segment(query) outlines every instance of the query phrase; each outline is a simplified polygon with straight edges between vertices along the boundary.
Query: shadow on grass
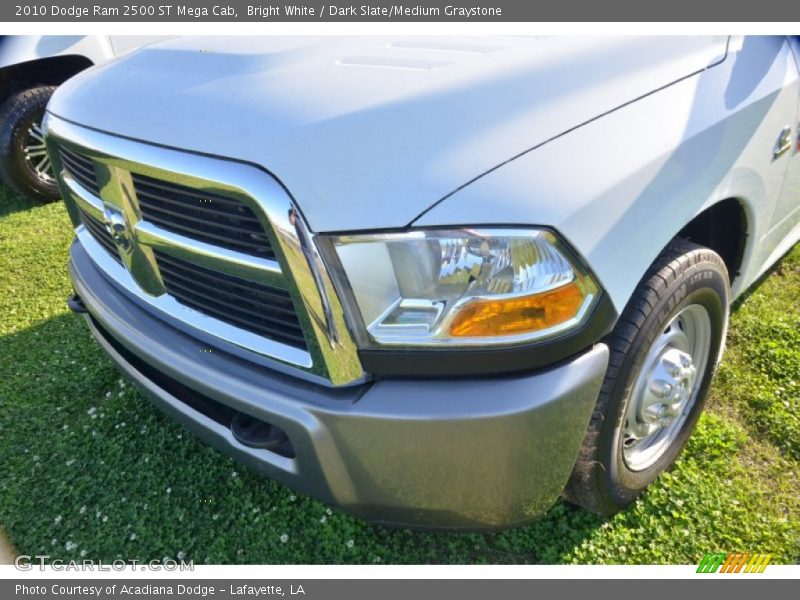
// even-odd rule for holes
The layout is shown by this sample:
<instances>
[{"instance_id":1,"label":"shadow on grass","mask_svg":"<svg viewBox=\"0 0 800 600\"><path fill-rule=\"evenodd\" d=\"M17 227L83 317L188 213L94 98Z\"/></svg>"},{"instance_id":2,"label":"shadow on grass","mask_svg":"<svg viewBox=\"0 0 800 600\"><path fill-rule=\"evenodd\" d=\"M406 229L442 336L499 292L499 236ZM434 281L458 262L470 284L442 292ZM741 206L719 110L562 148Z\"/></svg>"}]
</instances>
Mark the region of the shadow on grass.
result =
<instances>
[{"instance_id":1,"label":"shadow on grass","mask_svg":"<svg viewBox=\"0 0 800 600\"><path fill-rule=\"evenodd\" d=\"M34 202L23 198L15 193L0 182L0 218L10 214L28 210L38 205Z\"/></svg>"},{"instance_id":2,"label":"shadow on grass","mask_svg":"<svg viewBox=\"0 0 800 600\"><path fill-rule=\"evenodd\" d=\"M731 304L731 312L734 313L758 290L765 281L775 274L782 274L783 269L788 256L794 251L798 244L791 247L749 287Z\"/></svg>"}]
</instances>

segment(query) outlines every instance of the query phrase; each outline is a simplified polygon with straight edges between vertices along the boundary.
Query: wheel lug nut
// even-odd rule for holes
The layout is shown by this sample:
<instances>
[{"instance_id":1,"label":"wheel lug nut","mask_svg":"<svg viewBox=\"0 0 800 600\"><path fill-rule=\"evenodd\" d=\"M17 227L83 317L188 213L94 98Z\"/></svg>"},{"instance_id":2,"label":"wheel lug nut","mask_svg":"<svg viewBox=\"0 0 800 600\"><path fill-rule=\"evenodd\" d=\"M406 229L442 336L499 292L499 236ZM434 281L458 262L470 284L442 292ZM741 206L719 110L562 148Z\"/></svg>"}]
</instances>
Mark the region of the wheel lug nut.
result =
<instances>
[{"instance_id":1,"label":"wheel lug nut","mask_svg":"<svg viewBox=\"0 0 800 600\"><path fill-rule=\"evenodd\" d=\"M692 363L692 361L690 357L686 355L681 355L680 359L682 367L686 368L690 367Z\"/></svg>"},{"instance_id":2,"label":"wheel lug nut","mask_svg":"<svg viewBox=\"0 0 800 600\"><path fill-rule=\"evenodd\" d=\"M672 394L673 388L672 384L662 380L656 380L651 383L650 388L651 392L655 395L661 398L667 398Z\"/></svg>"}]
</instances>

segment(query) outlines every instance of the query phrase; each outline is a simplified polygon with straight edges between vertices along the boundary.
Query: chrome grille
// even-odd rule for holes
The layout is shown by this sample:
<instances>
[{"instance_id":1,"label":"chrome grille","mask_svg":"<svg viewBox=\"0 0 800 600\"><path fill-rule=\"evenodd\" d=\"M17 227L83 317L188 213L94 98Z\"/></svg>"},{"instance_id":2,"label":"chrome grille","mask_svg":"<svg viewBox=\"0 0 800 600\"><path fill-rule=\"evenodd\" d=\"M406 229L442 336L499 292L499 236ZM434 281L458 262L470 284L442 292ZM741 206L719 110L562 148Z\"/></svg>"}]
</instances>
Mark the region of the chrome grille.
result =
<instances>
[{"instance_id":1,"label":"chrome grille","mask_svg":"<svg viewBox=\"0 0 800 600\"><path fill-rule=\"evenodd\" d=\"M64 170L86 190L99 197L100 194L98 181L96 175L93 161L89 158L68 149L63 146L59 148L59 156Z\"/></svg>"},{"instance_id":2,"label":"chrome grille","mask_svg":"<svg viewBox=\"0 0 800 600\"><path fill-rule=\"evenodd\" d=\"M83 210L79 210L81 218L83 224L95 240L118 262L122 262L118 251L114 242L110 234L103 223Z\"/></svg>"},{"instance_id":3,"label":"chrome grille","mask_svg":"<svg viewBox=\"0 0 800 600\"><path fill-rule=\"evenodd\" d=\"M167 292L183 305L247 330L298 348L306 349L306 342L290 296L287 290L237 277L202 267L155 250L156 260Z\"/></svg>"},{"instance_id":4,"label":"chrome grille","mask_svg":"<svg viewBox=\"0 0 800 600\"><path fill-rule=\"evenodd\" d=\"M134 173L132 179L144 220L168 230L201 241L263 258L274 259L275 255L261 222L249 206L235 199L217 194L162 181Z\"/></svg>"},{"instance_id":5,"label":"chrome grille","mask_svg":"<svg viewBox=\"0 0 800 600\"><path fill-rule=\"evenodd\" d=\"M245 359L325 385L350 385L367 380L346 322L343 309L306 224L284 187L273 177L253 165L148 144L94 131L48 115L46 126L46 144L56 166L60 189L73 217L85 226L78 228L78 238L100 269L140 304L187 333L203 339ZM105 229L106 219L113 220L114 238Z\"/></svg>"}]
</instances>

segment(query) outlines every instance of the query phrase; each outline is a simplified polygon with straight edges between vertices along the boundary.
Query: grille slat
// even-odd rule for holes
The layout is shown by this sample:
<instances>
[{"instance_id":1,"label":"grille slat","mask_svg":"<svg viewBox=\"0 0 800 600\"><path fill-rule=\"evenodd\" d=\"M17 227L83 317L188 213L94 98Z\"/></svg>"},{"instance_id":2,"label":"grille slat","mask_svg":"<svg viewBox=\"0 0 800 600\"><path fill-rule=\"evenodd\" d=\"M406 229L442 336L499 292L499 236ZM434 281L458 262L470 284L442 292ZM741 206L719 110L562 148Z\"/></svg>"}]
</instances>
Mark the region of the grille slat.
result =
<instances>
[{"instance_id":1,"label":"grille slat","mask_svg":"<svg viewBox=\"0 0 800 600\"><path fill-rule=\"evenodd\" d=\"M196 278L192 280L176 271L165 267L163 261L160 265L161 274L166 273L172 281L174 285L192 291L198 295L206 295L210 300L215 301L222 299L241 302L243 297L240 293L223 290L208 283L200 282ZM296 314L292 307L284 307L277 304L280 302L285 302L289 304L285 299L270 293L258 294L266 302L275 302L272 307L276 312L292 317ZM229 284L232 289L236 289L235 285ZM208 289L208 293L199 291Z\"/></svg>"},{"instance_id":2,"label":"grille slat","mask_svg":"<svg viewBox=\"0 0 800 600\"><path fill-rule=\"evenodd\" d=\"M71 171L75 171L83 175L87 178L95 177L95 174L93 168L84 165L73 161L73 159L69 158L66 154L62 153L62 160L64 164L68 166Z\"/></svg>"},{"instance_id":3,"label":"grille slat","mask_svg":"<svg viewBox=\"0 0 800 600\"><path fill-rule=\"evenodd\" d=\"M196 240L224 247L229 249L264 258L274 259L274 255L269 247L269 243L266 235L260 232L248 231L236 226L224 226L217 223L202 222L196 223L187 222L183 217L171 216L165 217L153 210L153 206L148 206L140 200L140 204L144 218L149 222L168 230Z\"/></svg>"},{"instance_id":4,"label":"grille slat","mask_svg":"<svg viewBox=\"0 0 800 600\"><path fill-rule=\"evenodd\" d=\"M197 285L188 284L172 273L168 273L167 276L170 280L170 285L180 289L186 293L190 293L210 303L219 303L238 302L237 310L258 318L262 316L269 320L275 320L277 317L264 315L259 311L261 307L256 303L251 300L245 300L233 293L218 289L215 293L217 295L212 295L199 289ZM293 311L289 311L273 305L271 308L279 315L276 322L280 324L284 324L288 321L293 322L297 320ZM208 285L201 285L200 288L208 288Z\"/></svg>"},{"instance_id":5,"label":"grille slat","mask_svg":"<svg viewBox=\"0 0 800 600\"><path fill-rule=\"evenodd\" d=\"M82 164L91 170L93 167L93 161L88 157L78 153L64 146L60 146L59 149L62 155L66 155L66 156L74 161L74 162Z\"/></svg>"},{"instance_id":6,"label":"grille slat","mask_svg":"<svg viewBox=\"0 0 800 600\"><path fill-rule=\"evenodd\" d=\"M61 160L63 168L81 185L94 195L99 197L100 193L96 174L94 168L94 164L92 160L84 156L82 156L62 146L59 149L59 156Z\"/></svg>"},{"instance_id":7,"label":"grille slat","mask_svg":"<svg viewBox=\"0 0 800 600\"><path fill-rule=\"evenodd\" d=\"M152 195L139 190L139 195L147 198L153 200L153 207L157 207L157 210L179 217L188 218L181 212L184 207L179 203ZM260 221L255 217L249 217L245 215L231 212L231 216L236 218L237 221L254 225L259 232L263 232ZM211 217L218 216L221 211L211 208L207 208L200 205L193 207L193 213L202 213ZM202 222L207 222L208 218L202 219L199 217L192 217L193 220L198 219Z\"/></svg>"},{"instance_id":8,"label":"grille slat","mask_svg":"<svg viewBox=\"0 0 800 600\"><path fill-rule=\"evenodd\" d=\"M285 307L294 306L287 290L220 272L209 268L203 267L175 257L169 256L162 252L155 250L160 270L167 272L188 282L200 281L216 290L220 290L220 283L224 283L224 291L238 297L250 298L254 297L262 301Z\"/></svg>"},{"instance_id":9,"label":"grille slat","mask_svg":"<svg viewBox=\"0 0 800 600\"><path fill-rule=\"evenodd\" d=\"M246 215L248 212L242 212L242 208L250 208L237 200L216 194L212 192L200 192L187 187L177 187L173 185L162 183L139 174L132 174L133 179L137 182L137 191L149 197L166 201L173 201L182 206L186 198L196 200L196 207L205 204L210 204L209 200L213 200L213 209L216 213L221 210L226 210L235 215ZM254 214L250 211L253 218L257 220Z\"/></svg>"},{"instance_id":10,"label":"grille slat","mask_svg":"<svg viewBox=\"0 0 800 600\"><path fill-rule=\"evenodd\" d=\"M81 221L92 236L115 260L122 263L119 253L111 236L106 229L104 224L83 210L80 209Z\"/></svg>"},{"instance_id":11,"label":"grille slat","mask_svg":"<svg viewBox=\"0 0 800 600\"><path fill-rule=\"evenodd\" d=\"M74 169L72 169L64 163L61 163L65 165L65 170L69 173L71 177L92 194L99 197L99 188L95 180Z\"/></svg>"},{"instance_id":12,"label":"grille slat","mask_svg":"<svg viewBox=\"0 0 800 600\"><path fill-rule=\"evenodd\" d=\"M158 195L178 194L181 196L193 197L200 200L213 199L219 204L234 207L241 207L242 203L234 199L219 195L213 192L206 192L189 187L160 180L142 174L134 173L132 176L142 188Z\"/></svg>"},{"instance_id":13,"label":"grille slat","mask_svg":"<svg viewBox=\"0 0 800 600\"><path fill-rule=\"evenodd\" d=\"M144 219L167 230L194 239L263 258L274 259L275 255L267 235L259 219L252 209L243 202L211 192L205 192L176 184L169 184L134 172L132 178L141 210Z\"/></svg>"},{"instance_id":14,"label":"grille slat","mask_svg":"<svg viewBox=\"0 0 800 600\"><path fill-rule=\"evenodd\" d=\"M155 255L167 292L181 304L238 327L294 347L307 349L302 328L294 311L290 310L293 305L288 291L261 283L251 281L216 271L155 251ZM212 296L203 290L215 290L216 296Z\"/></svg>"},{"instance_id":15,"label":"grille slat","mask_svg":"<svg viewBox=\"0 0 800 600\"><path fill-rule=\"evenodd\" d=\"M226 280L226 284L245 293L249 293L254 291L269 296L271 301L286 302L287 306L291 306L291 301L287 299L287 293L285 289L264 284L244 278L226 274L206 267L197 266L184 260L173 257L162 252L159 266L170 269L181 277L188 277L187 280L191 282L196 281L193 273L185 274L186 264L190 264L192 268L204 269L217 276Z\"/></svg>"},{"instance_id":16,"label":"grille slat","mask_svg":"<svg viewBox=\"0 0 800 600\"><path fill-rule=\"evenodd\" d=\"M186 223L184 217L171 216L165 220L161 215L146 214L145 219L149 222L182 235L217 245L223 245L231 249L250 254L255 254L257 250L264 247L268 242L265 234L254 232L250 234L256 241L248 244L242 242L230 243L230 230L216 225L211 226L198 219L205 229L201 234L197 234L197 225L193 223ZM232 228L239 237L243 232L237 228ZM153 210L153 207L148 207L148 212Z\"/></svg>"},{"instance_id":17,"label":"grille slat","mask_svg":"<svg viewBox=\"0 0 800 600\"><path fill-rule=\"evenodd\" d=\"M219 297L215 298L178 283L171 279L169 285L173 295L177 294L185 297L189 296L202 303L206 306L213 306L216 310L224 312L229 311L230 305L227 299ZM275 325L281 328L286 326L287 320L290 323L296 319L287 318L283 315L277 317L259 313L257 310L252 310L237 304L236 309L237 314L232 317L226 317L226 319L235 318L243 322L249 323L262 320Z\"/></svg>"}]
</instances>

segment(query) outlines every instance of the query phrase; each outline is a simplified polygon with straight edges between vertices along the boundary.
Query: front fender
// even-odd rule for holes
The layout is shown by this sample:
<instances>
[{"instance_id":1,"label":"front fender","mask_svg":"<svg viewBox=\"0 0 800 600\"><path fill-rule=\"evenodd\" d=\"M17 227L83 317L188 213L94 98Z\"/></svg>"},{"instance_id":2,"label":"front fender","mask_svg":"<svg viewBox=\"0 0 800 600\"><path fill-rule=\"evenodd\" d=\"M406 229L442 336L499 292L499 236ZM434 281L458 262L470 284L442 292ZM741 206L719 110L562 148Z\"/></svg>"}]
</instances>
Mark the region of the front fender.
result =
<instances>
[{"instance_id":1,"label":"front fender","mask_svg":"<svg viewBox=\"0 0 800 600\"><path fill-rule=\"evenodd\" d=\"M743 203L750 220L748 233L751 245L766 234L786 167L772 162L771 148L787 114L794 114L797 92L787 84L787 74L796 73L788 44L783 37L759 37L733 41L731 51L725 62L669 86L592 121L494 169L454 193L422 215L413 225L440 226L476 223L541 225L555 228L585 258L610 296L617 311L621 312L644 273L667 243L692 219L710 205L733 196ZM738 288L746 286L766 258L768 248L748 248Z\"/></svg>"},{"instance_id":2,"label":"front fender","mask_svg":"<svg viewBox=\"0 0 800 600\"><path fill-rule=\"evenodd\" d=\"M58 56L76 55L85 57L95 64L105 61L113 56L113 52L108 36L4 36L0 41L0 69L40 59Z\"/></svg>"}]
</instances>

